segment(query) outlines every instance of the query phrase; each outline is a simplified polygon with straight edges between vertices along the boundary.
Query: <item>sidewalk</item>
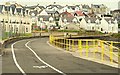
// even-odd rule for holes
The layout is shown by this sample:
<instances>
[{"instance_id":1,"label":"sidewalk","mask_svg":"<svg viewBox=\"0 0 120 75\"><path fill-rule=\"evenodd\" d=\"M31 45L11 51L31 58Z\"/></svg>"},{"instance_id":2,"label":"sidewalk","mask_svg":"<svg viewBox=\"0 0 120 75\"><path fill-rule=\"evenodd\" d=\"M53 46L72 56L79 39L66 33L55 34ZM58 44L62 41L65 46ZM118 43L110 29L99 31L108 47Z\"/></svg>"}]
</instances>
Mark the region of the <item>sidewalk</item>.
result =
<instances>
[{"instance_id":1,"label":"sidewalk","mask_svg":"<svg viewBox=\"0 0 120 75\"><path fill-rule=\"evenodd\" d=\"M114 56L114 54L117 55L117 53L113 53L113 62L110 61L110 55L108 51L107 52L107 48L104 53L105 53L104 56L103 61L101 58L101 52L102 48L101 50L100 46L94 55L94 50L96 49L92 48L89 48L88 57L86 55L86 50L84 47L81 54L83 55L81 57L80 53L80 50L76 49L75 48L75 52L68 52L70 53L74 56L77 57L91 61L97 62L98 63L103 64L114 67L118 68L118 64L119 66L118 61L118 57L116 56ZM118 63L115 63L116 62Z\"/></svg>"},{"instance_id":2,"label":"sidewalk","mask_svg":"<svg viewBox=\"0 0 120 75\"><path fill-rule=\"evenodd\" d=\"M80 50L77 49L77 46L74 50L74 52L72 51L68 51L64 49L56 47L58 48L58 49L66 52L71 54L76 57L87 60L91 61L102 64L106 65L117 68L120 68L118 65L120 64L116 63L115 64L115 60L117 62L118 62L118 58L117 57L113 57L113 60L114 62L111 63L109 57L110 59L109 53L105 51L104 58L103 62L101 59L101 50L100 46L95 54L94 55L94 50L96 49L92 48L89 48L88 52L89 50L88 54L88 58L86 55L86 48L83 48L82 51L82 57L80 54ZM113 54L115 54L114 52Z\"/></svg>"}]
</instances>

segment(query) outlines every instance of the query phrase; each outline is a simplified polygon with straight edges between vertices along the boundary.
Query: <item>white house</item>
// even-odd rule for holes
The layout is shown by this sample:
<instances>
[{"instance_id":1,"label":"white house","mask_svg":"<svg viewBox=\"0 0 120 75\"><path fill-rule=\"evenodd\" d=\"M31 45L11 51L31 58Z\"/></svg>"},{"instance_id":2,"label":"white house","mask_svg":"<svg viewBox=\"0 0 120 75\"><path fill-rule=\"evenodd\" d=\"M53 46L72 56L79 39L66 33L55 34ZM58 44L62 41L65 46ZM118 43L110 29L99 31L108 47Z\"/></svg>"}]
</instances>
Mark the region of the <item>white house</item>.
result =
<instances>
[{"instance_id":1,"label":"white house","mask_svg":"<svg viewBox=\"0 0 120 75\"><path fill-rule=\"evenodd\" d=\"M4 27L4 31L6 32L21 33L31 33L31 29L32 23L31 18L26 10L23 10L22 6L18 4L14 3L16 4L12 4L8 3L11 5L7 6L9 5L6 6L6 4L0 5L1 10L0 11L0 20L2 24ZM6 8L8 9L5 9ZM26 13L23 13L24 12Z\"/></svg>"},{"instance_id":2,"label":"white house","mask_svg":"<svg viewBox=\"0 0 120 75\"><path fill-rule=\"evenodd\" d=\"M89 18L85 19L87 18L82 18L82 20L80 22L80 27L85 29L88 30L94 31L95 30L99 31L103 33L118 33L118 24L116 19L109 19L109 20L104 18L103 16L101 20L97 18L91 19L93 18Z\"/></svg>"}]
</instances>

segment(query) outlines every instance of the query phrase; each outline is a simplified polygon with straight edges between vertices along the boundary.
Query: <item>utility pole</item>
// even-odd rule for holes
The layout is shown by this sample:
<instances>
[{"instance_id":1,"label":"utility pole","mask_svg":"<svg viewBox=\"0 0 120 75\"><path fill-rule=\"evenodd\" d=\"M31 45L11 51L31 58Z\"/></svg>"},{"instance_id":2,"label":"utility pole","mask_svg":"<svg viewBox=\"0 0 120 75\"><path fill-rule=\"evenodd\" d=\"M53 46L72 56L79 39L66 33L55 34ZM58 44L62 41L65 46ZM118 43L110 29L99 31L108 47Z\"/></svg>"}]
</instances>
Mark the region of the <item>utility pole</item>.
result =
<instances>
[{"instance_id":1,"label":"utility pole","mask_svg":"<svg viewBox=\"0 0 120 75\"><path fill-rule=\"evenodd\" d=\"M0 21L0 42L1 42L3 37L2 36L3 33L2 32L3 28L2 30L2 25Z\"/></svg>"}]
</instances>

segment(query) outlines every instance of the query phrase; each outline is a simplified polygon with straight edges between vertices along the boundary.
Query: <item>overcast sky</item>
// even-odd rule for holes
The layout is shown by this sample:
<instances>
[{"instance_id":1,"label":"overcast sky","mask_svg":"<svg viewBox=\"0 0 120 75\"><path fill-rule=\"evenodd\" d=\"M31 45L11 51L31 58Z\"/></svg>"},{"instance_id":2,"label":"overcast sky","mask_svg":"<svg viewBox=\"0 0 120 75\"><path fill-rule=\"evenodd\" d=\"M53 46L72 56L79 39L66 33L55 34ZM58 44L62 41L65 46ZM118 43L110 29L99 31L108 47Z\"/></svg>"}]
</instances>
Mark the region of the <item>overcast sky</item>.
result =
<instances>
[{"instance_id":1,"label":"overcast sky","mask_svg":"<svg viewBox=\"0 0 120 75\"><path fill-rule=\"evenodd\" d=\"M67 5L78 4L104 4L110 8L113 9L118 9L118 3L120 0L0 0L0 2L13 1L20 3L24 5L35 5L39 4L44 5L53 4L53 2L57 2L55 3L60 4L66 5L67 3Z\"/></svg>"}]
</instances>

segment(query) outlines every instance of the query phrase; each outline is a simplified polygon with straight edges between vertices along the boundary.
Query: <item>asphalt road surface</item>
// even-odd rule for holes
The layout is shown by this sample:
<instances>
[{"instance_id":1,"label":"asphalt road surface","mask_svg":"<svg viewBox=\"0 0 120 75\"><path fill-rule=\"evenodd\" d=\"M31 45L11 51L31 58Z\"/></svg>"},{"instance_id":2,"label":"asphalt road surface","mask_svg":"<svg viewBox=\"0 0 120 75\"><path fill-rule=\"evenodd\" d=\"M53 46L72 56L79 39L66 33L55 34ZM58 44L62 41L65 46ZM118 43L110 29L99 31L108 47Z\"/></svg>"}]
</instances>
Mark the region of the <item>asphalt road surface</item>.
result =
<instances>
[{"instance_id":1,"label":"asphalt road surface","mask_svg":"<svg viewBox=\"0 0 120 75\"><path fill-rule=\"evenodd\" d=\"M42 38L30 39L22 40L14 43L7 46L5 55L3 55L2 60L2 71L3 75L19 75L17 74L26 75L39 75L43 74L48 75L52 74L59 75L77 75L75 74L82 75L94 75L104 75L102 74L108 75L107 73L109 73L109 75L113 75L117 75L119 69L111 67L101 64L96 63L91 61L89 61L75 57L70 54L60 50L56 49L58 48L51 47L48 43L47 45L48 38L46 37L47 38Z\"/></svg>"}]
</instances>

